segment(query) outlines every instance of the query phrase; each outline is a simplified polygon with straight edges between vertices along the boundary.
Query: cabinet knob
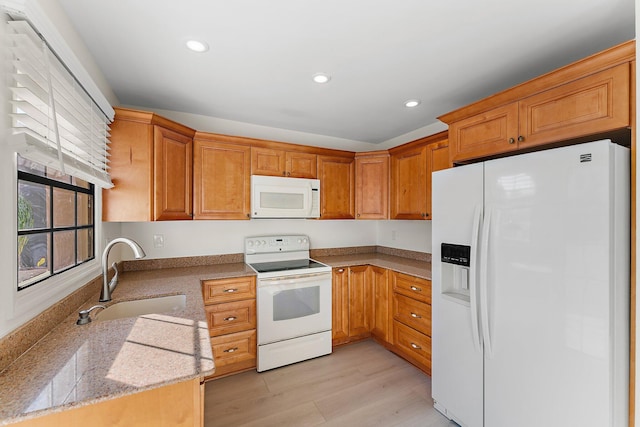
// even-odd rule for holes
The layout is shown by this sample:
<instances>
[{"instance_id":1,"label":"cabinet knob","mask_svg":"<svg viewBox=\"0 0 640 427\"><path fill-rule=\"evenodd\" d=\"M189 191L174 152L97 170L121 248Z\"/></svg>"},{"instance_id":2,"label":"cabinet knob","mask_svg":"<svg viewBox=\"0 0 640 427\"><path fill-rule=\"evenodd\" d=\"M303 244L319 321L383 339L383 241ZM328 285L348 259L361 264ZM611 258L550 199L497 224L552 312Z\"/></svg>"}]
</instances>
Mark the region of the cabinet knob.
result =
<instances>
[{"instance_id":1,"label":"cabinet knob","mask_svg":"<svg viewBox=\"0 0 640 427\"><path fill-rule=\"evenodd\" d=\"M287 172L287 176L291 176L291 172Z\"/></svg>"},{"instance_id":2,"label":"cabinet knob","mask_svg":"<svg viewBox=\"0 0 640 427\"><path fill-rule=\"evenodd\" d=\"M238 318L234 316L230 316L223 319L226 321L233 321L237 319Z\"/></svg>"},{"instance_id":3,"label":"cabinet knob","mask_svg":"<svg viewBox=\"0 0 640 427\"><path fill-rule=\"evenodd\" d=\"M233 293L238 291L238 289L237 288L234 288L230 289L226 289L222 292L227 293Z\"/></svg>"},{"instance_id":4,"label":"cabinet knob","mask_svg":"<svg viewBox=\"0 0 640 427\"><path fill-rule=\"evenodd\" d=\"M411 312L411 316L412 318L416 318L418 319L422 318L422 316L418 314Z\"/></svg>"},{"instance_id":5,"label":"cabinet knob","mask_svg":"<svg viewBox=\"0 0 640 427\"><path fill-rule=\"evenodd\" d=\"M515 143L515 139L513 138L509 138L508 142L509 144L513 144Z\"/></svg>"},{"instance_id":6,"label":"cabinet knob","mask_svg":"<svg viewBox=\"0 0 640 427\"><path fill-rule=\"evenodd\" d=\"M414 343L412 343L410 344L412 348L418 350L422 349L422 347Z\"/></svg>"},{"instance_id":7,"label":"cabinet knob","mask_svg":"<svg viewBox=\"0 0 640 427\"><path fill-rule=\"evenodd\" d=\"M423 290L420 288L415 286L411 286L410 289L415 292L420 292Z\"/></svg>"},{"instance_id":8,"label":"cabinet knob","mask_svg":"<svg viewBox=\"0 0 640 427\"><path fill-rule=\"evenodd\" d=\"M524 136L520 135L518 138L519 143L520 142L524 142L525 139Z\"/></svg>"},{"instance_id":9,"label":"cabinet knob","mask_svg":"<svg viewBox=\"0 0 640 427\"><path fill-rule=\"evenodd\" d=\"M341 268L337 270L339 273L343 273L345 271L343 270L345 269Z\"/></svg>"},{"instance_id":10,"label":"cabinet knob","mask_svg":"<svg viewBox=\"0 0 640 427\"><path fill-rule=\"evenodd\" d=\"M236 352L239 348L237 347L233 347L235 348L231 348L224 350L222 351L226 353L231 353Z\"/></svg>"},{"instance_id":11,"label":"cabinet knob","mask_svg":"<svg viewBox=\"0 0 640 427\"><path fill-rule=\"evenodd\" d=\"M360 216L359 212L357 215L358 219Z\"/></svg>"},{"instance_id":12,"label":"cabinet knob","mask_svg":"<svg viewBox=\"0 0 640 427\"><path fill-rule=\"evenodd\" d=\"M286 171L283 171L282 174L284 176L288 175L287 174Z\"/></svg>"}]
</instances>

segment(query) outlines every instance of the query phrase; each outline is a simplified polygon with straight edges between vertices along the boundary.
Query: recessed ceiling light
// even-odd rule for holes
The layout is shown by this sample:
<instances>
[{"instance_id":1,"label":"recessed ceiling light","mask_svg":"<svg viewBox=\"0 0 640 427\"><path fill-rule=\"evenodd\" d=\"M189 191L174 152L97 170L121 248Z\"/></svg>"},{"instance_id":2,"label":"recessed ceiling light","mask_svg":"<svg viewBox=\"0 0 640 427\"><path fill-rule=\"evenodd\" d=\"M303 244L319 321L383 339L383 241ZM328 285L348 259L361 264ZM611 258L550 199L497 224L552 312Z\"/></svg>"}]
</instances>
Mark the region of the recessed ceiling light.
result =
<instances>
[{"instance_id":1,"label":"recessed ceiling light","mask_svg":"<svg viewBox=\"0 0 640 427\"><path fill-rule=\"evenodd\" d=\"M312 78L313 78L314 82L319 83L325 83L329 82L331 78L329 75L322 73L317 73L315 74L314 74Z\"/></svg>"},{"instance_id":2,"label":"recessed ceiling light","mask_svg":"<svg viewBox=\"0 0 640 427\"><path fill-rule=\"evenodd\" d=\"M413 99L405 101L405 107L409 108L413 108L418 106L419 104L420 106L421 101L416 99Z\"/></svg>"},{"instance_id":3,"label":"recessed ceiling light","mask_svg":"<svg viewBox=\"0 0 640 427\"><path fill-rule=\"evenodd\" d=\"M196 40L188 40L186 43L187 48L195 52L201 53L207 51L209 48L208 44L204 42Z\"/></svg>"}]
</instances>

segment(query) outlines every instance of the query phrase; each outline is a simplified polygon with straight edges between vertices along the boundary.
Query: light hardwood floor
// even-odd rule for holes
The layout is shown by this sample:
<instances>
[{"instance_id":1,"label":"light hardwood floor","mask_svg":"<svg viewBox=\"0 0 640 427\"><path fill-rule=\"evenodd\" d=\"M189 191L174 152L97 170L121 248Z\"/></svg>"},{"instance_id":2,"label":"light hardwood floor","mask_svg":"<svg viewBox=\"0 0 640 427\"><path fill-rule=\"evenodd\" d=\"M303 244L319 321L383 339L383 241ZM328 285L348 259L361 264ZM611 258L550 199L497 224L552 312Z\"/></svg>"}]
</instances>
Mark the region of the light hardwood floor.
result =
<instances>
[{"instance_id":1,"label":"light hardwood floor","mask_svg":"<svg viewBox=\"0 0 640 427\"><path fill-rule=\"evenodd\" d=\"M412 426L428 427L455 426L433 408L431 396L431 379L416 368L371 340L336 348L330 355L261 373L252 371L208 382L205 393L205 427L232 426Z\"/></svg>"}]
</instances>

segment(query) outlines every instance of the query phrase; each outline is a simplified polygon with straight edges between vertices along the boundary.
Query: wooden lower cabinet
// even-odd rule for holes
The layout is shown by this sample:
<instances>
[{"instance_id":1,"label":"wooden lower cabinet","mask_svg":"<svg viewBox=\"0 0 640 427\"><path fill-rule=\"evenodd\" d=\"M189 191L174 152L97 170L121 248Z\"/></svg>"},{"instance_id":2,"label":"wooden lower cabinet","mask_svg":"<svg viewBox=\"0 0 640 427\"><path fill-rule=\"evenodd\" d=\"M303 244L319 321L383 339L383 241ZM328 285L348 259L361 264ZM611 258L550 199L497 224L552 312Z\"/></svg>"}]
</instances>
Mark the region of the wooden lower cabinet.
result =
<instances>
[{"instance_id":1,"label":"wooden lower cabinet","mask_svg":"<svg viewBox=\"0 0 640 427\"><path fill-rule=\"evenodd\" d=\"M388 343L393 342L392 329L392 320L391 301L392 295L389 280L389 270L380 267L370 266L370 278L372 296L371 335L383 342Z\"/></svg>"},{"instance_id":2,"label":"wooden lower cabinet","mask_svg":"<svg viewBox=\"0 0 640 427\"><path fill-rule=\"evenodd\" d=\"M349 342L349 290L348 283L349 275L348 268L334 268L332 272L332 343L334 347Z\"/></svg>"},{"instance_id":3,"label":"wooden lower cabinet","mask_svg":"<svg viewBox=\"0 0 640 427\"><path fill-rule=\"evenodd\" d=\"M257 354L256 311L256 280L254 276L247 276L227 279L208 280L202 281L202 289L211 341L215 367L214 374L206 378L207 380L254 368L256 367Z\"/></svg>"},{"instance_id":4,"label":"wooden lower cabinet","mask_svg":"<svg viewBox=\"0 0 640 427\"><path fill-rule=\"evenodd\" d=\"M369 266L358 266L349 268L349 278L348 283L349 295L349 339L356 340L370 336L370 331L371 297L370 281L368 280Z\"/></svg>"},{"instance_id":5,"label":"wooden lower cabinet","mask_svg":"<svg viewBox=\"0 0 640 427\"><path fill-rule=\"evenodd\" d=\"M397 272L392 272L393 304L393 345L392 350L409 361L431 376L431 281Z\"/></svg>"},{"instance_id":6,"label":"wooden lower cabinet","mask_svg":"<svg viewBox=\"0 0 640 427\"><path fill-rule=\"evenodd\" d=\"M162 427L204 427L204 391L203 382L197 378L193 380L181 382L104 401L90 405L67 410L20 422L12 425L18 427L86 426L99 427L153 426Z\"/></svg>"}]
</instances>

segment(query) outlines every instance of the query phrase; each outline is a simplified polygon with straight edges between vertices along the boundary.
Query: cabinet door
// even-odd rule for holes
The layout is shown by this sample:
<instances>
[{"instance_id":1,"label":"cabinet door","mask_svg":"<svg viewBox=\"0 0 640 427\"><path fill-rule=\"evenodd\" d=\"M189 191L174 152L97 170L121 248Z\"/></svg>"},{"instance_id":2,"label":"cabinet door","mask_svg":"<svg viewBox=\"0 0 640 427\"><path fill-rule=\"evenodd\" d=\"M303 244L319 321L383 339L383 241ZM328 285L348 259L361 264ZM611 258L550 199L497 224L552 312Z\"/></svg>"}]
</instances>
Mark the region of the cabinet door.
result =
<instances>
[{"instance_id":1,"label":"cabinet door","mask_svg":"<svg viewBox=\"0 0 640 427\"><path fill-rule=\"evenodd\" d=\"M154 125L154 134L154 220L183 220L192 218L192 167L193 139L173 131Z\"/></svg>"},{"instance_id":2,"label":"cabinet door","mask_svg":"<svg viewBox=\"0 0 640 427\"><path fill-rule=\"evenodd\" d=\"M348 269L344 268L337 268L332 270L332 342L334 346L345 343L349 341L349 304Z\"/></svg>"},{"instance_id":3,"label":"cabinet door","mask_svg":"<svg viewBox=\"0 0 640 427\"><path fill-rule=\"evenodd\" d=\"M276 150L267 148L253 147L251 149L251 174L257 175L278 176L286 176L286 171L285 152L282 150Z\"/></svg>"},{"instance_id":4,"label":"cabinet door","mask_svg":"<svg viewBox=\"0 0 640 427\"><path fill-rule=\"evenodd\" d=\"M372 298L372 311L371 334L384 341L390 343L392 340L392 324L391 301L391 289L388 278L388 270L380 267L370 266L370 275Z\"/></svg>"},{"instance_id":5,"label":"cabinet door","mask_svg":"<svg viewBox=\"0 0 640 427\"><path fill-rule=\"evenodd\" d=\"M522 137L518 147L523 148L622 128L630 125L630 73L629 64L626 63L524 99L519 102L521 130Z\"/></svg>"},{"instance_id":6,"label":"cabinet door","mask_svg":"<svg viewBox=\"0 0 640 427\"><path fill-rule=\"evenodd\" d=\"M345 157L318 156L318 173L321 183L321 219L351 219L355 218L355 200L354 159Z\"/></svg>"},{"instance_id":7,"label":"cabinet door","mask_svg":"<svg viewBox=\"0 0 640 427\"><path fill-rule=\"evenodd\" d=\"M441 142L427 145L427 196L426 200L427 204L426 215L427 213L426 219L432 219L432 199L431 195L432 187L432 173L439 170L450 168L449 151L449 147L448 140L446 140Z\"/></svg>"},{"instance_id":8,"label":"cabinet door","mask_svg":"<svg viewBox=\"0 0 640 427\"><path fill-rule=\"evenodd\" d=\"M483 157L515 150L518 148L517 142L518 132L518 104L516 102L452 123L449 128L449 139L452 161L454 162Z\"/></svg>"},{"instance_id":9,"label":"cabinet door","mask_svg":"<svg viewBox=\"0 0 640 427\"><path fill-rule=\"evenodd\" d=\"M317 155L308 153L296 152L285 152L287 177L304 178L309 178L313 179L317 178Z\"/></svg>"},{"instance_id":10,"label":"cabinet door","mask_svg":"<svg viewBox=\"0 0 640 427\"><path fill-rule=\"evenodd\" d=\"M388 207L389 193L388 195L389 181L389 154L377 156L357 157L355 161L356 203L356 219L389 219Z\"/></svg>"},{"instance_id":11,"label":"cabinet door","mask_svg":"<svg viewBox=\"0 0 640 427\"><path fill-rule=\"evenodd\" d=\"M371 307L371 295L368 278L368 266L349 267L349 338L357 338L369 336L370 332L369 320Z\"/></svg>"},{"instance_id":12,"label":"cabinet door","mask_svg":"<svg viewBox=\"0 0 640 427\"><path fill-rule=\"evenodd\" d=\"M250 147L241 145L199 140L195 139L194 176L195 219L248 219L250 210L250 168L251 164Z\"/></svg>"},{"instance_id":13,"label":"cabinet door","mask_svg":"<svg viewBox=\"0 0 640 427\"><path fill-rule=\"evenodd\" d=\"M419 146L402 152L394 153L391 157L391 219L426 219L427 207L426 199L427 195L426 161L426 146Z\"/></svg>"}]
</instances>

